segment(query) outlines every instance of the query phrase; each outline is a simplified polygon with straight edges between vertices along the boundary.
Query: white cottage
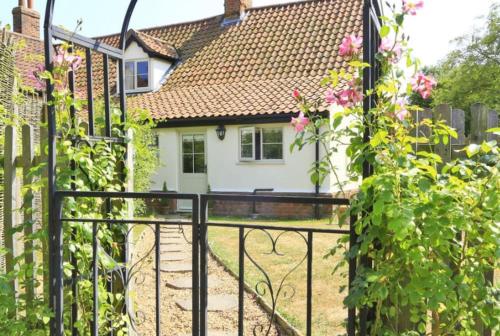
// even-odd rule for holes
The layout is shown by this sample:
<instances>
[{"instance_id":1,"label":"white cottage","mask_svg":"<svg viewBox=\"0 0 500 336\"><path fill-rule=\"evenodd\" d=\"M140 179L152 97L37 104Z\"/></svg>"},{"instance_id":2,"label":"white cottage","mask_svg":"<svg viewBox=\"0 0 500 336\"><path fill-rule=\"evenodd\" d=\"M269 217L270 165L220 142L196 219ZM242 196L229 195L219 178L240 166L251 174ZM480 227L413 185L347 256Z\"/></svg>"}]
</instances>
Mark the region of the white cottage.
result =
<instances>
[{"instance_id":1,"label":"white cottage","mask_svg":"<svg viewBox=\"0 0 500 336\"><path fill-rule=\"evenodd\" d=\"M334 182L328 179L320 185L311 184L309 171L323 154L321 148L313 145L292 153L288 150L296 135L289 123L291 118L299 112L291 93L295 87L305 96L320 101L320 113L329 114L323 98L325 89L320 86L320 80L332 69L339 69L347 65L338 54L338 46L345 35L351 33L361 34L362 28L362 0L313 0L255 8L251 7L251 0L225 0L225 14L193 22L129 31L126 54L126 83L129 105L149 109L158 123L157 133L161 165L153 179L153 190L162 190L165 183L169 191L196 193L247 193L260 192L299 195L331 194L338 192ZM310 206L302 209L293 204L293 209L279 206L266 210L271 214L310 212ZM335 161L340 168L347 165L345 154L340 148ZM231 207L231 214L252 212L248 206ZM101 37L104 42L114 45L118 44L118 35ZM177 211L189 210L188 203L178 202ZM228 211L221 206L216 212L223 214Z\"/></svg>"}]
</instances>

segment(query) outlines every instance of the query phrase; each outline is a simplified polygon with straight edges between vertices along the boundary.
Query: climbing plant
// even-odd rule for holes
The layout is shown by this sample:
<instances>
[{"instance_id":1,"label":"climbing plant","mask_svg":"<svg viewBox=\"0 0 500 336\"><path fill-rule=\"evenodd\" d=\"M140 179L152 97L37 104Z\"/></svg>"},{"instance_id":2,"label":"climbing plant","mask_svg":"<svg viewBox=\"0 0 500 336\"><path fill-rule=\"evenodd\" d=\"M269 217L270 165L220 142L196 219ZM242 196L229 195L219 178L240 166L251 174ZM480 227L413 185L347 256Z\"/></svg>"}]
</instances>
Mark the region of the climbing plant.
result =
<instances>
[{"instance_id":1,"label":"climbing plant","mask_svg":"<svg viewBox=\"0 0 500 336\"><path fill-rule=\"evenodd\" d=\"M443 122L425 119L416 123L414 115L421 107L408 104L407 97L413 92L428 99L437 82L419 70L419 61L412 56L403 27L405 21L423 6L423 1L403 0L402 6L390 6L391 14L383 18L380 33L382 40L376 57L382 68L382 74L374 90L362 92L362 70L373 65L362 63L362 37L353 34L346 36L339 47L339 53L348 62L349 70L333 71L321 83L327 88L325 99L330 107L330 119L316 113L319 103L306 98L296 89L293 94L301 110L299 116L291 120L297 134L292 150L320 141L325 153L318 165L311 169L312 182L321 181L330 174L336 181L342 194L346 182L337 177L337 168L332 157L343 147L350 160L348 171L351 182L359 183L359 190L353 200L350 214L358 217L354 225L358 238L356 244L347 251L339 269L353 258L359 259L363 256L373 261L373 268L361 263L345 302L348 307L372 309L374 316L369 327L370 335L478 335L483 327L497 329L500 314L499 291L492 282L490 275L498 265L500 230L499 174L500 158L496 140L465 147L466 158L448 162L432 151L433 145L447 144L456 132ZM362 103L367 96L376 101L375 107L364 114ZM360 177L365 161L373 167L373 174L361 181ZM366 125L372 137L369 142L362 141ZM331 250L331 255L348 244L345 240ZM415 144L430 145L428 150L415 150ZM417 131L426 127L431 135L426 136ZM489 130L498 133L499 129Z\"/></svg>"},{"instance_id":2,"label":"climbing plant","mask_svg":"<svg viewBox=\"0 0 500 336\"><path fill-rule=\"evenodd\" d=\"M57 179L56 183L59 190L121 191L126 187L128 174L125 164L125 147L121 144L115 144L104 141L93 142L88 138L85 120L78 112L86 110L85 101L69 91L68 76L82 65L82 55L78 52L70 52L71 46L63 43L58 48L52 61L53 69L50 73L41 64L33 70L33 78L37 81L39 89L43 89L47 80L55 86L52 99L47 103L54 106L57 120L58 136L56 149L58 160L56 164ZM0 274L0 330L9 335L48 335L48 325L52 313L49 308L47 288L43 289L43 279L47 277L46 271L40 263L24 264L24 254L15 258L17 269L9 274ZM78 319L72 323L79 334L90 334L93 304L92 279L92 251L93 229L91 224L78 222L63 222L64 281L77 278L76 291L71 290L71 285L65 287L65 305L76 303L78 307ZM124 238L127 233L127 227L111 227L100 225L97 232L98 244L99 286L99 333L107 334L113 330L117 335L125 333L129 317L124 308L125 300L123 293L109 291L109 282L122 278L122 286L127 286L127 280L120 271L126 266L123 261ZM134 164L135 175L140 179L139 188L148 188L147 181L156 167L157 158L152 131L154 124L148 112L143 110L131 110L125 124L120 123L120 110L113 103L112 110L112 135L122 137L136 145L136 155L143 157L145 161L140 165ZM85 218L126 217L127 204L119 200L112 202L109 209L103 200L94 198L68 198L63 206L63 218ZM47 162L42 162L32 169L31 174L36 177L33 184L23 186L25 196L40 191L48 182L43 176ZM48 228L44 227L31 236L23 237L34 242L33 247L39 255L47 252L41 248L46 245ZM28 281L33 282L37 293L34 299L27 300L22 289ZM102 121L103 103L96 101L96 124ZM21 286L20 294L16 298L10 285L16 280ZM70 326L71 313L69 309L65 311L65 325ZM11 123L15 117L3 111L2 118ZM25 226L34 224L26 222L16 228L20 233ZM3 255L13 251L0 250ZM131 139L127 138L130 133L136 135ZM22 211L29 210L23 204Z\"/></svg>"}]
</instances>

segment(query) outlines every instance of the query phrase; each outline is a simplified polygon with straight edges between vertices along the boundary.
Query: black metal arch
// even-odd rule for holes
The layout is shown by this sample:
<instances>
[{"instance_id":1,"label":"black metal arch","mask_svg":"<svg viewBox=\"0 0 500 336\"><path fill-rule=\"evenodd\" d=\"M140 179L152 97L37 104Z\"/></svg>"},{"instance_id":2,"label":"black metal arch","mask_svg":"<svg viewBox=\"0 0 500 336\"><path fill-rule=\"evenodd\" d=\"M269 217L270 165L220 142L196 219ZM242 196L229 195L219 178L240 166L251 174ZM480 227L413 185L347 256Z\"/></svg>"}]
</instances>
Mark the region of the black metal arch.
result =
<instances>
[{"instance_id":1,"label":"black metal arch","mask_svg":"<svg viewBox=\"0 0 500 336\"><path fill-rule=\"evenodd\" d=\"M138 0L130 0L121 28L119 48L114 47L93 39L85 37L75 33L69 32L53 24L55 0L47 0L45 11L44 26L44 38L45 66L48 71L53 71L54 40L64 41L84 50L86 55L88 116L90 141L104 139L112 143L125 143L123 138L113 137L111 131L111 119L109 85L109 58L117 60L119 69L118 74L119 96L121 115L120 120L125 123L126 115L126 101L124 77L124 62L125 40L131 17ZM49 286L50 306L54 313L50 323L51 335L63 336L64 332L63 317L63 256L62 241L63 237L61 224L59 220L61 214L60 199L56 184L56 169L57 155L56 151L57 131L55 108L52 104L48 104L47 109L48 133L48 187L49 251L50 257L49 274L50 282ZM103 57L105 118L105 137L97 137L94 133L94 99L92 89L92 52L100 53ZM53 98L54 86L48 80L46 85L47 99L50 102ZM69 89L73 92L75 88L75 74L69 73ZM76 305L74 306L72 316L73 320L78 317ZM75 117L75 109L71 108L71 117ZM97 330L97 322L94 322L94 334ZM79 194L73 187L74 197ZM94 292L94 303L98 297ZM71 332L75 335L75 329Z\"/></svg>"},{"instance_id":2,"label":"black metal arch","mask_svg":"<svg viewBox=\"0 0 500 336\"><path fill-rule=\"evenodd\" d=\"M56 183L56 151L57 131L55 107L48 103L48 173L50 281L50 307L54 314L51 320L51 336L61 336L65 334L63 311L64 285L63 280L63 241L62 222L72 220L62 218L61 203L64 197L89 197L104 198L109 201L113 198L189 199L193 202L192 226L195 240L199 239L198 243L193 240L193 335L205 335L207 330L207 302L206 298L207 280L207 239L206 206L209 198L226 196L203 195L200 202L202 206L199 213L199 196L184 194L147 193L108 192L90 191L90 192L57 190ZM124 143L124 138L114 137L111 131L111 114L109 86L109 59L117 60L119 69L118 74L119 97L122 123L126 118L126 108L124 56L128 26L138 0L130 0L122 25L118 48L65 30L53 25L53 19L55 0L47 0L44 23L45 68L51 72L54 52L54 40L60 40L72 43L76 47L83 49L86 55L88 118L89 125L88 134L90 141L107 141L111 143ZM363 78L364 92L374 87L380 75L380 69L375 58L380 40L379 32L381 11L377 0L364 0L363 13L363 60L373 66L364 69ZM103 60L104 83L105 136L94 135L94 100L92 88L92 56L93 52L102 54ZM355 335L358 329L360 335L367 335L371 312L363 308L359 313L359 324L356 323L356 309L350 309L347 330L349 335ZM270 197L254 197L249 200L319 204L334 204L340 200L321 201L316 198L302 198L297 200L285 197L279 199ZM159 223L155 223L156 231L157 308L156 313L157 335L160 335L159 296L160 289L159 284ZM97 276L97 257L93 259L94 298L92 335L98 335L99 330L97 321L98 297L95 284ZM365 119L367 123L364 140L369 142L370 136L368 125L370 110L375 104L375 97L367 97L364 101ZM308 300L308 335L312 334L310 317L312 304L310 294ZM356 260L351 260L349 271L350 282L355 278ZM47 82L47 100L52 100L54 89L53 84ZM239 335L243 335L243 310L239 310ZM97 220L92 219L94 233L93 250L96 254L96 234ZM371 175L371 168L366 161L363 171L363 178ZM240 277L240 306L243 307L243 277ZM244 246L244 237L245 227L238 227L240 231L240 246ZM74 73L69 74L69 89L74 90ZM312 232L308 232L307 244L310 252L312 247ZM355 233L347 231L338 233L350 234L351 244L356 241ZM104 220L116 224L128 223L128 221ZM308 269L312 266L311 253L308 253ZM72 319L79 317L73 306ZM240 261L244 259L244 247L240 252ZM312 279L308 273L308 290ZM349 200L341 200L345 205L349 204ZM76 112L73 107L71 113L73 118ZM234 195L227 200L238 200ZM77 335L76 330L71 330L72 334ZM197 259L202 255L199 266ZM369 266L369 259L363 261Z\"/></svg>"}]
</instances>

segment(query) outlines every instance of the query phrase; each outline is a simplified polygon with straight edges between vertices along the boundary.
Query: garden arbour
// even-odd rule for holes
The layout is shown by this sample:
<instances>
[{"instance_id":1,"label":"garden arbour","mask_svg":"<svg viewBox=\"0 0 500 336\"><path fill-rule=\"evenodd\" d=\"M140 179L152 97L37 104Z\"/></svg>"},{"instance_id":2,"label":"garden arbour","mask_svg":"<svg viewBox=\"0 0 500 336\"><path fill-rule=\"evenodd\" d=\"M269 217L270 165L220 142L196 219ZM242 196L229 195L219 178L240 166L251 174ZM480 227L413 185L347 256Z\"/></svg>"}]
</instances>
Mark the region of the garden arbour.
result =
<instances>
[{"instance_id":1,"label":"garden arbour","mask_svg":"<svg viewBox=\"0 0 500 336\"><path fill-rule=\"evenodd\" d=\"M351 292L347 300L350 310L347 328L349 335L388 332L395 332L387 322L401 314L409 314L410 326L403 327L404 331L424 333L427 326L428 304L438 330L452 331L468 309L457 299L450 315L432 300L418 300L418 290L426 289L425 295L434 294L440 284L412 283L410 279L400 279L395 273L399 260L385 256L409 256L400 240L409 239L412 227L425 228L425 223L436 223L448 232L453 230L448 220L460 220L458 216L451 218L438 211L453 205L452 214L457 214L461 204L444 192L454 191L473 206L463 208L476 217L467 217L474 225L481 215L491 220L491 208L496 202L492 193L491 179L483 180L491 172L489 164L452 162L438 173L441 163L433 153L412 153L411 144L426 140L408 136L410 107L406 102L395 100L393 87L380 84L380 78L392 73L390 63L400 57L401 51L383 39L392 29L397 37L406 15L414 15L423 2L404 0L402 9L393 20L382 22L378 2L365 0L363 16L363 41L356 36L345 38L341 51L344 57L360 57L349 62L361 75L341 74L352 86L339 94L334 90L329 92L328 101L345 109L333 116L335 128L342 124L336 122L351 108L359 116L356 132L347 133L355 139L351 145L352 172L365 178L351 214L358 213L349 231L336 232L348 236L345 241L356 247L348 252L345 261L350 263ZM126 171L121 163L127 155L124 149L123 125L126 113L123 61L124 38L136 1L131 1L121 32L120 50L63 30L51 24L55 1L48 1L45 30L46 68L54 74L53 39L66 41L71 48L85 50L86 58L88 94L86 107L89 123L88 135L83 133L86 142L93 143L91 153L96 160L106 155L115 162L97 190L75 183L76 168L83 165L71 156L64 184L58 184L58 152L63 148L71 150L82 135L74 120L78 109L73 102L73 71L69 71L69 91L62 95L54 86L54 78L48 78L47 87L49 98L49 185L50 213L51 293L50 300L54 314L51 325L52 335L62 335L68 328L75 334L83 330L95 335L127 328L134 320L120 290L128 290L114 286L114 270L120 272L124 288L129 279L127 253L127 224L140 223L125 216L126 198L175 198L191 200L193 204L192 226L194 235L193 254L193 335L205 335L207 331L206 316L206 264L203 260L207 252L205 207L208 199L217 195L202 195L200 208L197 195L153 193L140 194L125 192L124 187ZM102 53L104 78L105 137L95 137L94 132L91 53ZM300 135L298 146L310 130L312 140L317 138L317 129L330 123L309 112L299 92L295 95L304 110L302 115L293 121ZM113 122L109 90L109 59L118 59L120 103L120 122ZM93 249L83 259L86 266L92 263L91 272L86 278L74 271L80 269L79 250L64 249L63 236L75 242L81 233L84 237L82 247L91 243ZM352 204L344 199L279 198L256 196L247 198L252 201L275 202L279 201ZM418 257L435 261L424 265L438 274L443 260L434 255L440 244L416 247L429 253ZM452 130L440 123L424 122L433 132L430 140L439 142L453 134ZM427 96L434 85L431 79L419 74L411 86L423 96ZM93 299L78 303L74 299L80 291L74 279L93 284L85 289L92 290ZM487 283L481 288L481 272L491 266L487 260L480 272L464 274L464 279L473 275L480 295L488 289ZM402 286L408 283L415 287L409 296L401 295L401 289L391 287L387 279L397 279ZM70 104L65 103L66 123L57 120L58 101L60 97L69 98ZM480 197L468 199L463 194L462 182L480 192ZM453 251L470 248L467 244L455 244L453 235L443 245ZM496 324L487 315L488 304L483 304L480 317L487 326ZM481 238L481 230L471 230L463 220L458 222L466 232ZM472 317L465 315L462 329L468 331L473 329ZM147 223L156 226L155 234L159 236L160 225L178 225L167 221ZM457 264L449 263L456 272L469 260L467 255ZM451 189L432 189L433 181L441 188L443 180L451 183ZM160 269L158 255L160 240L156 237L156 276ZM426 208L419 207L419 203L426 200L427 193L434 197L435 205L423 202ZM494 248L489 240L483 257L486 261ZM70 290L65 291L64 273L71 274ZM476 152L495 152L493 147L486 145ZM64 310L63 301L72 297L70 310ZM339 78L330 78L326 83L336 88ZM404 169L410 166L419 172L415 177ZM112 313L107 315L99 312L104 304ZM448 276L461 285L459 278L446 273L440 280ZM244 238L247 227L240 227L240 237ZM156 310L158 324L160 304L157 297ZM458 292L458 299L463 292L463 287L450 290ZM240 257L245 246L243 238L240 242ZM61 136L56 126L66 127ZM92 222L92 235L86 227ZM381 162L393 170L387 172ZM120 304L109 304L117 298ZM114 243L121 239L121 248ZM313 333L309 324L307 334Z\"/></svg>"},{"instance_id":2,"label":"garden arbour","mask_svg":"<svg viewBox=\"0 0 500 336\"><path fill-rule=\"evenodd\" d=\"M159 277L160 225L178 225L178 223L142 222L127 217L127 199L159 199L170 198L190 200L193 204L192 224L193 234L193 335L207 335L207 227L216 224L207 222L205 212L207 202L218 195L198 195L155 193L128 193L125 187L127 175L124 162L127 156L125 133L126 100L124 86L124 63L123 56L128 25L137 1L131 0L125 16L118 49L57 27L52 21L55 5L55 0L48 0L44 28L46 69L40 77L45 79L48 98L48 121L49 137L48 154L50 285L50 305L53 312L50 327L51 335L62 335L69 331L73 334L89 333L93 335L120 332L134 327L136 317L126 298L134 266L130 264L127 239L131 224L149 224L155 227L156 243L155 247L157 284L156 317L156 334L160 336L159 317L161 309L159 298ZM94 116L95 106L92 59L95 54L101 54L103 65L104 91L102 95L104 102L104 124L99 126ZM311 311L313 306L311 288L311 251L315 229L302 230L291 228L280 228L285 231L296 232L303 236L309 252L305 256L308 268L307 335L312 335ZM331 198L327 199L261 196L250 196L247 201L347 205L350 200ZM118 63L119 120L114 120L109 75L111 59ZM85 55L87 94L86 101L80 102L75 96L75 75ZM349 335L354 335L358 328L363 335L367 330L367 314L362 314L356 323L355 308L350 308L346 329ZM375 32L380 14L377 2L365 1L365 25ZM239 334L243 336L244 292L243 281L244 267L241 264L239 306ZM104 163L99 167L106 172L103 180L91 174L98 173L89 161L113 162L104 169ZM242 225L237 227L241 237L253 229L258 229L266 232L275 228L264 226L253 228ZM324 230L346 236L352 243L357 240L353 230ZM357 262L354 258L349 264L349 279L353 282ZM77 122L77 114L86 114L88 131ZM268 282L267 289L280 295L282 284L275 288ZM240 242L240 256L245 257L245 246L243 238ZM273 324L277 307L273 305L269 323ZM96 136L95 128L104 127L104 136ZM60 154L74 151L75 155L66 158ZM376 52L373 44L368 46L372 56ZM54 40L64 41L55 49ZM270 330L263 325L260 329L264 334ZM226 201L238 200L237 196L229 197ZM78 151L85 151L86 155L78 155Z\"/></svg>"}]
</instances>

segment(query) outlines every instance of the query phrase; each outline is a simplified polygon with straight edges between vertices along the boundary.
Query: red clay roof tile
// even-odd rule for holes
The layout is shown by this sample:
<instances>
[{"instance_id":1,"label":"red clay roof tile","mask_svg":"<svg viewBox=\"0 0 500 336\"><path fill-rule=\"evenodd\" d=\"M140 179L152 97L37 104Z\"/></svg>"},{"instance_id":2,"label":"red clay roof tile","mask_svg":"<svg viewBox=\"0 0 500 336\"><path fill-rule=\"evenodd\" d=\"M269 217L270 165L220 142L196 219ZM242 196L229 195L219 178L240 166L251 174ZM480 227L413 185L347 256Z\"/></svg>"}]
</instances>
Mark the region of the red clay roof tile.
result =
<instances>
[{"instance_id":1,"label":"red clay roof tile","mask_svg":"<svg viewBox=\"0 0 500 336\"><path fill-rule=\"evenodd\" d=\"M149 109L156 120L164 120L203 117L269 114L296 112L297 108L291 92L296 87L305 95L317 98L325 93L319 82L329 69L345 67L345 63L338 55L338 46L346 32L362 34L362 0L311 0L300 2L249 9L244 19L235 25L227 26L222 25L223 15L192 22L139 30L136 34L151 48L165 53L176 51L181 60L159 91L129 96L129 106ZM102 93L102 63L99 57L93 60L95 90ZM118 34L97 38L111 45L118 46ZM116 67L112 66L110 78L116 78ZM80 87L85 86L80 75Z\"/></svg>"}]
</instances>

